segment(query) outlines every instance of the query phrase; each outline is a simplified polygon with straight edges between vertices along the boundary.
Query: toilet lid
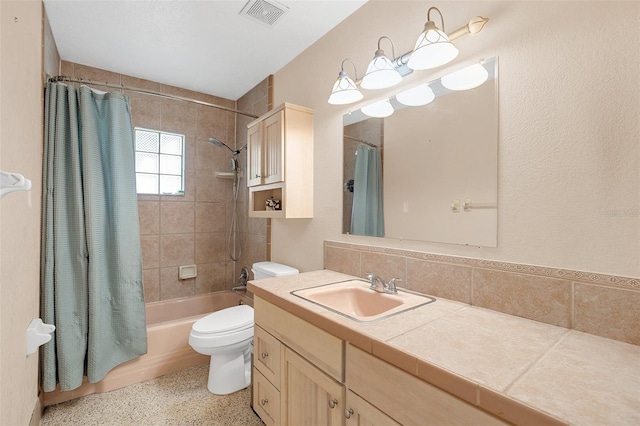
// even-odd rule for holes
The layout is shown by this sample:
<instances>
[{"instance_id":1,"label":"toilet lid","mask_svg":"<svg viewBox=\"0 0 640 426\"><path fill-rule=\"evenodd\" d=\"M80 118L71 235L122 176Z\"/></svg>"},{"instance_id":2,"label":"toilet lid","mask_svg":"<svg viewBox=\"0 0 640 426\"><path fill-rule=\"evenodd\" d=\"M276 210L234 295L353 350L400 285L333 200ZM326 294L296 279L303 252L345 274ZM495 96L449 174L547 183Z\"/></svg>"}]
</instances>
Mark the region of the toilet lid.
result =
<instances>
[{"instance_id":1,"label":"toilet lid","mask_svg":"<svg viewBox=\"0 0 640 426\"><path fill-rule=\"evenodd\" d=\"M212 334L228 332L234 330L241 330L253 326L254 320L254 313L253 308L247 305L240 305L224 309L212 313L195 322L192 327L195 332L206 334Z\"/></svg>"}]
</instances>

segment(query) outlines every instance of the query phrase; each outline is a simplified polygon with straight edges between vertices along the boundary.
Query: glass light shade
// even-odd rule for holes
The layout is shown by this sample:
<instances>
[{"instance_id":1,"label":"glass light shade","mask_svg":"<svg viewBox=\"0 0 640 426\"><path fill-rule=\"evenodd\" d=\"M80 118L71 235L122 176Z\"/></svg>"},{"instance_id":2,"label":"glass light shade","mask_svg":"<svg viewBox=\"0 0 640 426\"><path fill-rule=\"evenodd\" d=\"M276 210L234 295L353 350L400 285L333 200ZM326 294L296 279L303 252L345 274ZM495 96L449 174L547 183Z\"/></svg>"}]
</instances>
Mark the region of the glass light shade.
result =
<instances>
[{"instance_id":1,"label":"glass light shade","mask_svg":"<svg viewBox=\"0 0 640 426\"><path fill-rule=\"evenodd\" d=\"M488 80L488 72L481 64L477 63L442 77L441 80L442 85L447 89L459 91L472 89L481 85Z\"/></svg>"},{"instance_id":2,"label":"glass light shade","mask_svg":"<svg viewBox=\"0 0 640 426\"><path fill-rule=\"evenodd\" d=\"M449 40L446 34L437 28L433 22L430 21L425 24L425 29L418 39L407 64L408 67L414 70L421 70L434 68L446 64L458 56L458 49Z\"/></svg>"},{"instance_id":3,"label":"glass light shade","mask_svg":"<svg viewBox=\"0 0 640 426\"><path fill-rule=\"evenodd\" d=\"M395 85L402 81L402 77L393 65L393 64L384 54L383 50L378 50L370 63L369 63L366 74L363 78L361 83L361 87L367 89L378 89L387 88Z\"/></svg>"},{"instance_id":4,"label":"glass light shade","mask_svg":"<svg viewBox=\"0 0 640 426\"><path fill-rule=\"evenodd\" d=\"M430 103L435 99L435 95L431 87L427 84L423 84L399 93L396 96L396 100L402 104L408 106L419 106L426 105Z\"/></svg>"},{"instance_id":5,"label":"glass light shade","mask_svg":"<svg viewBox=\"0 0 640 426\"><path fill-rule=\"evenodd\" d=\"M393 114L394 110L391 104L388 99L387 99L362 107L361 110L365 115L376 118L382 118L387 117Z\"/></svg>"},{"instance_id":6,"label":"glass light shade","mask_svg":"<svg viewBox=\"0 0 640 426\"><path fill-rule=\"evenodd\" d=\"M354 81L349 77L345 71L340 71L339 76L333 87L332 92L328 100L328 104L341 105L352 103L361 100L363 97L362 93L359 91Z\"/></svg>"}]
</instances>

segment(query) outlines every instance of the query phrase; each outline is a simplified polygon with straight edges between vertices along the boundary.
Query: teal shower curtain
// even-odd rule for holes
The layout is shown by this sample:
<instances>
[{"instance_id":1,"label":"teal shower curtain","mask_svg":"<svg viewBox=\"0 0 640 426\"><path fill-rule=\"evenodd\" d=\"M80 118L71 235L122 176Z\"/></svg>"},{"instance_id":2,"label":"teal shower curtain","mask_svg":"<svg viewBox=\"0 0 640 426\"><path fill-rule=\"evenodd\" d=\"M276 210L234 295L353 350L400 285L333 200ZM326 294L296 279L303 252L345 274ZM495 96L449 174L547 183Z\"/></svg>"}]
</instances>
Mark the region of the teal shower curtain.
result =
<instances>
[{"instance_id":1,"label":"teal shower curtain","mask_svg":"<svg viewBox=\"0 0 640 426\"><path fill-rule=\"evenodd\" d=\"M52 341L42 347L42 383L45 391L53 391L59 382L61 391L74 389L81 385L84 375L91 384L102 380L109 370L118 365L146 353L145 307L142 283L142 267L135 181L133 132L128 97L119 93L96 92L85 86L79 88L59 83L48 83L46 88L45 111L45 139L43 173L43 201L41 303L42 320L57 326Z\"/></svg>"},{"instance_id":2,"label":"teal shower curtain","mask_svg":"<svg viewBox=\"0 0 640 426\"><path fill-rule=\"evenodd\" d=\"M354 182L354 191L351 224L351 234L384 237L384 231L383 195L382 178L382 168L380 150L362 144L357 147Z\"/></svg>"}]
</instances>

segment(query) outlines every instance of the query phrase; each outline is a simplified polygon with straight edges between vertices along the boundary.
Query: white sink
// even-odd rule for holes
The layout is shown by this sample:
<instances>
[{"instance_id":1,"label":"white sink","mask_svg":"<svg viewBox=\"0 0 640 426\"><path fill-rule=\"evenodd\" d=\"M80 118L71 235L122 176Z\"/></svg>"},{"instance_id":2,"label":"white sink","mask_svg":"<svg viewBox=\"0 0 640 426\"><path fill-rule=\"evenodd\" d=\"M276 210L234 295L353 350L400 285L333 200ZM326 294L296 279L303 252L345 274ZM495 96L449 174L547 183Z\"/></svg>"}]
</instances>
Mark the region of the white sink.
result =
<instances>
[{"instance_id":1,"label":"white sink","mask_svg":"<svg viewBox=\"0 0 640 426\"><path fill-rule=\"evenodd\" d=\"M349 280L341 282L334 283L298 290L292 291L291 294L345 316L360 322L369 322L385 318L434 302L434 298L405 290L399 289L397 294L380 293L370 289L368 281L360 280Z\"/></svg>"}]
</instances>

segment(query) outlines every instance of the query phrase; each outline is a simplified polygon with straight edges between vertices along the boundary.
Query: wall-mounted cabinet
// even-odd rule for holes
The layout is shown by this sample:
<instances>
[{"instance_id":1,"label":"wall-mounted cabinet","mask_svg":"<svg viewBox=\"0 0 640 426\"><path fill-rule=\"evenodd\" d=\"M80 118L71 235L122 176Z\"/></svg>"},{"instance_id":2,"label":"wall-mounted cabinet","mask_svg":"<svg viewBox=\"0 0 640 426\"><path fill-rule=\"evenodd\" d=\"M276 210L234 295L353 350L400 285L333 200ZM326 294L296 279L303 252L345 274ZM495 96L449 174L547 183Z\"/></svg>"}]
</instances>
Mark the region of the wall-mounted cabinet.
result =
<instances>
[{"instance_id":1,"label":"wall-mounted cabinet","mask_svg":"<svg viewBox=\"0 0 640 426\"><path fill-rule=\"evenodd\" d=\"M248 125L247 162L247 184L249 188L249 217L286 218L313 218L313 110L286 102L252 122ZM266 201L271 198L279 201L279 209L267 210Z\"/></svg>"}]
</instances>

